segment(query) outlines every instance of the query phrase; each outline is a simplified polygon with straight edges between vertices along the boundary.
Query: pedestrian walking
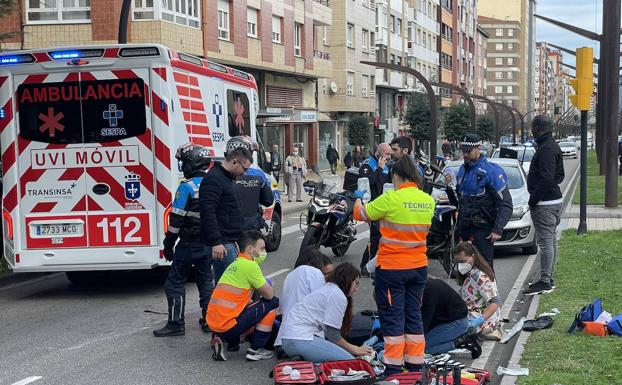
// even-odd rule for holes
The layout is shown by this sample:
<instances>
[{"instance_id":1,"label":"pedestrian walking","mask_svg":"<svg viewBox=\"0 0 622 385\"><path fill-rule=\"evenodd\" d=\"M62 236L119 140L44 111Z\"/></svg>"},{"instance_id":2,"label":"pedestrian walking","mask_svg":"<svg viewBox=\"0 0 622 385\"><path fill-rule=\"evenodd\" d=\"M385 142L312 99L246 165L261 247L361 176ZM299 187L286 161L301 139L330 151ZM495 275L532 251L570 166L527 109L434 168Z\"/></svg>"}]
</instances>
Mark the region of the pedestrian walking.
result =
<instances>
[{"instance_id":1,"label":"pedestrian walking","mask_svg":"<svg viewBox=\"0 0 622 385\"><path fill-rule=\"evenodd\" d=\"M450 156L452 156L452 150L451 145L448 139L444 139L442 145L442 150L443 154L445 157Z\"/></svg>"},{"instance_id":2,"label":"pedestrian walking","mask_svg":"<svg viewBox=\"0 0 622 385\"><path fill-rule=\"evenodd\" d=\"M494 250L494 243L502 238L503 230L513 213L512 199L507 184L507 176L504 171L499 165L490 162L480 152L481 139L475 134L467 134L462 138L461 147L464 158L464 164L460 166L457 178L457 191L459 198L459 212L456 229L456 234L462 241L471 241L484 256L489 265L493 268ZM453 182L453 177L449 176L444 181L448 185Z\"/></svg>"},{"instance_id":3,"label":"pedestrian walking","mask_svg":"<svg viewBox=\"0 0 622 385\"><path fill-rule=\"evenodd\" d=\"M370 203L377 198L383 193L383 187L385 183L391 183L390 169L387 164L391 158L391 148L387 143L383 143L378 146L376 154L366 159L359 168L359 178L364 177L368 178L370 187ZM378 249L381 236L378 221L371 221L369 225L370 229L369 243L365 249L360 263L361 275L368 276L371 274L367 271L366 264L375 257Z\"/></svg>"},{"instance_id":4,"label":"pedestrian walking","mask_svg":"<svg viewBox=\"0 0 622 385\"><path fill-rule=\"evenodd\" d=\"M432 197L417 188L418 169L408 157L402 157L392 168L392 181L396 189L386 192L370 203L363 205L361 199L365 192L359 190L355 191L356 200L354 210L355 219L361 221L378 221L381 237L376 259L375 280L375 295L385 347L385 352L382 360L386 367L385 376L402 372L403 363L409 371L420 371L424 363L425 343L421 310L421 301L427 277L426 237L434 214L435 201Z\"/></svg>"},{"instance_id":5,"label":"pedestrian walking","mask_svg":"<svg viewBox=\"0 0 622 385\"><path fill-rule=\"evenodd\" d=\"M168 229L165 235L163 252L165 259L172 262L164 286L168 307L168 321L163 328L153 331L154 336L159 337L185 335L185 284L192 271L196 271L195 278L199 294L199 303L202 316L199 322L202 328L206 329L204 320L208 303L213 290L212 258L200 239L201 227L199 216L199 189L211 161L208 150L201 146L189 144L181 147L176 151L176 158L182 163L182 170L185 178L178 186L169 216Z\"/></svg>"},{"instance_id":6,"label":"pedestrian walking","mask_svg":"<svg viewBox=\"0 0 622 385\"><path fill-rule=\"evenodd\" d=\"M326 152L326 158L330 165L332 175L336 175L337 163L340 158L338 153L336 149L332 147L332 144L328 144L328 146Z\"/></svg>"},{"instance_id":7,"label":"pedestrian walking","mask_svg":"<svg viewBox=\"0 0 622 385\"><path fill-rule=\"evenodd\" d=\"M293 193L296 192L296 202L302 202L301 195L303 179L306 179L307 168L306 165L306 160L300 154L298 146L294 146L291 154L287 157L285 162L286 172L289 172L290 178L288 188L288 202L292 202Z\"/></svg>"},{"instance_id":8,"label":"pedestrian walking","mask_svg":"<svg viewBox=\"0 0 622 385\"><path fill-rule=\"evenodd\" d=\"M279 145L275 143L272 147L272 151L270 153L270 168L271 172L277 183L278 185L279 181L280 174L281 168L281 155L279 152Z\"/></svg>"},{"instance_id":9,"label":"pedestrian walking","mask_svg":"<svg viewBox=\"0 0 622 385\"><path fill-rule=\"evenodd\" d=\"M537 115L532 121L532 133L537 144L537 149L532 159L527 180L527 187L530 194L529 205L534 226L536 239L540 249L540 270L539 279L525 291L526 296L549 292L554 289L553 274L555 270L557 255L557 246L556 229L560 222L563 197L559 185L565 178L562 152L557 142L553 139L552 134L553 125L550 119L542 115Z\"/></svg>"},{"instance_id":10,"label":"pedestrian walking","mask_svg":"<svg viewBox=\"0 0 622 385\"><path fill-rule=\"evenodd\" d=\"M223 163L215 162L214 166L206 176L201 184L199 191L201 230L201 237L213 259L213 266L216 284L218 282L228 265L234 261L238 252L236 244L242 234L244 226L244 219L235 185L235 179L243 174L250 168L252 161L252 154L245 147L239 147L228 152Z\"/></svg>"},{"instance_id":11,"label":"pedestrian walking","mask_svg":"<svg viewBox=\"0 0 622 385\"><path fill-rule=\"evenodd\" d=\"M353 166L353 159L352 152L350 151L348 151L345 156L344 159L344 166L348 169Z\"/></svg>"}]
</instances>

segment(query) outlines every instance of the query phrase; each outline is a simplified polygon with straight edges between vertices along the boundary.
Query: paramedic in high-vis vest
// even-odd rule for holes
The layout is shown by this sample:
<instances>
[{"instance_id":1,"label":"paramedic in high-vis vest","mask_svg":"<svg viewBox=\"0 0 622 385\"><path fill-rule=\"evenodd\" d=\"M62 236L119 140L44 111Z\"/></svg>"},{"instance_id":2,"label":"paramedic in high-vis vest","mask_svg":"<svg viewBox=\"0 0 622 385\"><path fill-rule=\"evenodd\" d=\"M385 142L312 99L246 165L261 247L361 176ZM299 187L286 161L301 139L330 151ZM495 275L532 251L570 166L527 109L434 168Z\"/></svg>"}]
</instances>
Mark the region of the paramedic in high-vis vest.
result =
<instances>
[{"instance_id":1,"label":"paramedic in high-vis vest","mask_svg":"<svg viewBox=\"0 0 622 385\"><path fill-rule=\"evenodd\" d=\"M168 322L164 327L152 333L157 337L185 335L185 323L184 319L185 303L185 284L192 269L196 270L195 278L199 293L199 301L202 313L201 320L205 319L205 314L213 288L212 260L200 238L201 231L199 215L199 187L206 173L211 161L208 150L201 146L188 144L181 147L177 150L176 157L182 164L182 171L186 179L179 184L171 208L168 226L164 241L164 257L172 263L164 286L168 304ZM200 321L201 326L205 329L204 322ZM179 238L178 246L174 245Z\"/></svg>"},{"instance_id":2,"label":"paramedic in high-vis vest","mask_svg":"<svg viewBox=\"0 0 622 385\"><path fill-rule=\"evenodd\" d=\"M379 221L381 237L377 254L377 265L375 271L375 297L377 304L385 347L383 362L386 366L386 376L401 372L404 365L408 371L420 370L424 362L425 343L421 310L422 297L427 277L426 238L434 212L435 204L433 198L419 189L415 181L420 180L416 166L409 157L403 157L394 164L392 171L392 181L396 189L385 193L366 205L362 204L363 191L355 191L357 198L354 209L354 219L361 221Z\"/></svg>"}]
</instances>

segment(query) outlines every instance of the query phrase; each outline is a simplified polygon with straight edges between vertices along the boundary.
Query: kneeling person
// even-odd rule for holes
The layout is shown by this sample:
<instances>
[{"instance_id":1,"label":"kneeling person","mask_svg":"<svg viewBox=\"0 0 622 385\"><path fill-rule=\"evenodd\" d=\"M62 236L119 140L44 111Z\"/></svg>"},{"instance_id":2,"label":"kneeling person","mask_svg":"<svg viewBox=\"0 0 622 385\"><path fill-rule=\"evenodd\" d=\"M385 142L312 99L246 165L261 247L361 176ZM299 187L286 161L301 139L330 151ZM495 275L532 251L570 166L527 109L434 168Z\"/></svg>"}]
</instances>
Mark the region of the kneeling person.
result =
<instances>
[{"instance_id":1,"label":"kneeling person","mask_svg":"<svg viewBox=\"0 0 622 385\"><path fill-rule=\"evenodd\" d=\"M264 277L256 260L265 257L265 237L258 231L250 231L244 234L239 242L240 253L237 259L228 266L218 283L212 295L208 306L206 320L209 327L214 333L212 341L213 359L219 361L226 360L223 349L223 340L228 343L230 352L237 350L240 340L240 336L254 327L255 331L250 338L251 345L247 352L246 359L254 361L271 358L273 353L263 348L269 339L279 302L278 298L273 295L273 290ZM253 290L257 290L262 298L249 304Z\"/></svg>"}]
</instances>

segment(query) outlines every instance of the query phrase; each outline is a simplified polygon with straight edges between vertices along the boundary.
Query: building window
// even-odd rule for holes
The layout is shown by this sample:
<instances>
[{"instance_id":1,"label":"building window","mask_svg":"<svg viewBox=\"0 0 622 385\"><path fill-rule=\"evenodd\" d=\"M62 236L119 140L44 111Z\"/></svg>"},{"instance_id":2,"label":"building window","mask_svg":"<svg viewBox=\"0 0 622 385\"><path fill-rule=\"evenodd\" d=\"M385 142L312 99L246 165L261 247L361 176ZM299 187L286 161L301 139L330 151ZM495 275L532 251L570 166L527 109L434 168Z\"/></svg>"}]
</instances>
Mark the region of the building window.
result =
<instances>
[{"instance_id":1,"label":"building window","mask_svg":"<svg viewBox=\"0 0 622 385\"><path fill-rule=\"evenodd\" d=\"M508 49L508 50L512 51L514 48L514 44L512 43L508 43L507 47Z\"/></svg>"},{"instance_id":2,"label":"building window","mask_svg":"<svg viewBox=\"0 0 622 385\"><path fill-rule=\"evenodd\" d=\"M502 72L495 72L495 79L499 80L502 79Z\"/></svg>"},{"instance_id":3,"label":"building window","mask_svg":"<svg viewBox=\"0 0 622 385\"><path fill-rule=\"evenodd\" d=\"M374 97L375 95L375 87L376 89L375 82L375 76L371 75L373 76L370 76L370 88L369 93L370 97Z\"/></svg>"},{"instance_id":4,"label":"building window","mask_svg":"<svg viewBox=\"0 0 622 385\"><path fill-rule=\"evenodd\" d=\"M393 15L391 15L390 18L390 29L392 33L397 33L396 30L396 17Z\"/></svg>"},{"instance_id":5,"label":"building window","mask_svg":"<svg viewBox=\"0 0 622 385\"><path fill-rule=\"evenodd\" d=\"M368 97L369 78L369 75L367 75L363 74L362 77L362 89L361 89L363 98L364 97Z\"/></svg>"},{"instance_id":6,"label":"building window","mask_svg":"<svg viewBox=\"0 0 622 385\"><path fill-rule=\"evenodd\" d=\"M247 36L256 38L258 36L257 32L258 9L250 8L251 7L247 8Z\"/></svg>"},{"instance_id":7,"label":"building window","mask_svg":"<svg viewBox=\"0 0 622 385\"><path fill-rule=\"evenodd\" d=\"M134 0L134 5L133 14L134 20L151 20L155 19L155 16L153 0Z\"/></svg>"},{"instance_id":8,"label":"building window","mask_svg":"<svg viewBox=\"0 0 622 385\"><path fill-rule=\"evenodd\" d=\"M346 93L348 96L352 96L354 95L353 90L354 84L354 72L352 72L348 71L347 74Z\"/></svg>"},{"instance_id":9,"label":"building window","mask_svg":"<svg viewBox=\"0 0 622 385\"><path fill-rule=\"evenodd\" d=\"M509 65L513 65L514 63L514 58L507 58L507 64Z\"/></svg>"},{"instance_id":10,"label":"building window","mask_svg":"<svg viewBox=\"0 0 622 385\"><path fill-rule=\"evenodd\" d=\"M422 35L422 39L421 44L423 47L427 47L427 33L423 33Z\"/></svg>"},{"instance_id":11,"label":"building window","mask_svg":"<svg viewBox=\"0 0 622 385\"><path fill-rule=\"evenodd\" d=\"M375 43L375 34L374 32L370 32L369 35L369 52L371 55L375 55L375 47L374 49Z\"/></svg>"},{"instance_id":12,"label":"building window","mask_svg":"<svg viewBox=\"0 0 622 385\"><path fill-rule=\"evenodd\" d=\"M507 30L508 37L513 37L514 35L514 29L511 29L511 28Z\"/></svg>"},{"instance_id":13,"label":"building window","mask_svg":"<svg viewBox=\"0 0 622 385\"><path fill-rule=\"evenodd\" d=\"M503 58L499 57L496 57L495 60L495 65L502 65L503 63Z\"/></svg>"},{"instance_id":14,"label":"building window","mask_svg":"<svg viewBox=\"0 0 622 385\"><path fill-rule=\"evenodd\" d=\"M78 22L89 22L91 17L91 0L85 0L41 1L39 0L27 0L27 17L29 23L69 22L75 23Z\"/></svg>"},{"instance_id":15,"label":"building window","mask_svg":"<svg viewBox=\"0 0 622 385\"><path fill-rule=\"evenodd\" d=\"M513 86L507 86L506 89L507 94L513 94Z\"/></svg>"},{"instance_id":16,"label":"building window","mask_svg":"<svg viewBox=\"0 0 622 385\"><path fill-rule=\"evenodd\" d=\"M229 28L230 22L230 5L229 1L223 0L218 0L218 38L225 40L229 40L230 36L230 32Z\"/></svg>"},{"instance_id":17,"label":"building window","mask_svg":"<svg viewBox=\"0 0 622 385\"><path fill-rule=\"evenodd\" d=\"M503 29L501 28L497 28L496 31L496 36L503 36Z\"/></svg>"},{"instance_id":18,"label":"building window","mask_svg":"<svg viewBox=\"0 0 622 385\"><path fill-rule=\"evenodd\" d=\"M367 30L363 29L362 32L362 37L361 46L363 51L366 52L367 52L368 49L369 33Z\"/></svg>"},{"instance_id":19,"label":"building window","mask_svg":"<svg viewBox=\"0 0 622 385\"><path fill-rule=\"evenodd\" d=\"M503 92L503 87L501 86L495 86L495 93L498 94L502 94Z\"/></svg>"},{"instance_id":20,"label":"building window","mask_svg":"<svg viewBox=\"0 0 622 385\"><path fill-rule=\"evenodd\" d=\"M498 43L495 45L495 49L498 51L502 51L503 49L503 45L502 43Z\"/></svg>"},{"instance_id":21,"label":"building window","mask_svg":"<svg viewBox=\"0 0 622 385\"><path fill-rule=\"evenodd\" d=\"M349 23L347 25L347 47L350 48L354 48L354 25Z\"/></svg>"},{"instance_id":22,"label":"building window","mask_svg":"<svg viewBox=\"0 0 622 385\"><path fill-rule=\"evenodd\" d=\"M200 27L199 11L198 0L177 1L171 0L161 0L162 20L172 22L177 24L186 25L196 28ZM227 4L227 14L229 7L229 1L219 0L218 7L220 11L221 6L221 2ZM229 21L227 18L227 32L228 30Z\"/></svg>"},{"instance_id":23,"label":"building window","mask_svg":"<svg viewBox=\"0 0 622 385\"><path fill-rule=\"evenodd\" d=\"M402 20L399 18L397 18L396 28L396 32L394 33L401 35L402 33Z\"/></svg>"},{"instance_id":24,"label":"building window","mask_svg":"<svg viewBox=\"0 0 622 385\"><path fill-rule=\"evenodd\" d=\"M295 27L294 31L295 33L294 40L294 44L295 56L302 56L302 35L303 31L302 24L298 23L295 23Z\"/></svg>"},{"instance_id":25,"label":"building window","mask_svg":"<svg viewBox=\"0 0 622 385\"><path fill-rule=\"evenodd\" d=\"M272 41L275 43L281 43L282 27L282 18L277 16L273 16L272 19Z\"/></svg>"},{"instance_id":26,"label":"building window","mask_svg":"<svg viewBox=\"0 0 622 385\"><path fill-rule=\"evenodd\" d=\"M508 72L507 75L507 79L512 80L513 78L513 72Z\"/></svg>"}]
</instances>

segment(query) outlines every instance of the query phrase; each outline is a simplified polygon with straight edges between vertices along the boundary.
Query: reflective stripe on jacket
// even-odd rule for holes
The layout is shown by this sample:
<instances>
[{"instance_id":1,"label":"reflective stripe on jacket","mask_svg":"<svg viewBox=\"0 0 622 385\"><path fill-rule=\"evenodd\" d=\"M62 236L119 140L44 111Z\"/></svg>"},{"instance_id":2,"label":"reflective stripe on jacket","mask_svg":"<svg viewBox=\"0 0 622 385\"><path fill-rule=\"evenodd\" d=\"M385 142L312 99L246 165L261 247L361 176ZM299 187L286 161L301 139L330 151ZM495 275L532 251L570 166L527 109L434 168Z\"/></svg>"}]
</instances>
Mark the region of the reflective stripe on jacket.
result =
<instances>
[{"instance_id":1,"label":"reflective stripe on jacket","mask_svg":"<svg viewBox=\"0 0 622 385\"><path fill-rule=\"evenodd\" d=\"M369 221L379 220L381 237L377 254L378 266L384 269L391 269L400 270L417 268L427 266L426 245L426 238L434 213L435 203L432 197L417 188L415 183L410 182L402 185L399 189L387 192L364 206L358 200L354 210L354 216L356 220Z\"/></svg>"}]
</instances>

